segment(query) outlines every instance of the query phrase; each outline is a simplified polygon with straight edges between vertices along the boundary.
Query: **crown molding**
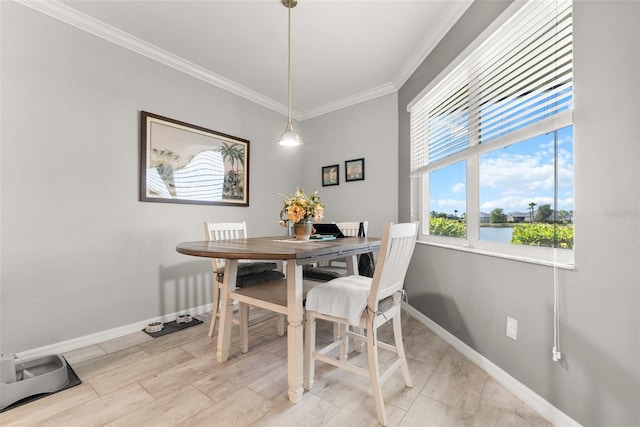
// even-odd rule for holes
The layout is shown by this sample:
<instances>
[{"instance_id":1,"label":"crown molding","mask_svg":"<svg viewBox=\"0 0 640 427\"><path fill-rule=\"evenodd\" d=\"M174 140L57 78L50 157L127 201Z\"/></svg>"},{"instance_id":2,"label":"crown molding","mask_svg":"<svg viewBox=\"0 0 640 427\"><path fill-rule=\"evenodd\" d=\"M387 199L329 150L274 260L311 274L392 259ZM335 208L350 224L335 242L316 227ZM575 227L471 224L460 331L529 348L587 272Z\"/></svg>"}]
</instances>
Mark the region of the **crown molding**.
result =
<instances>
[{"instance_id":1,"label":"crown molding","mask_svg":"<svg viewBox=\"0 0 640 427\"><path fill-rule=\"evenodd\" d=\"M288 114L288 106L281 103L175 55L158 47L54 0L43 1L39 0L16 0L18 3L120 46L241 97L285 116ZM305 111L291 110L292 118L298 121L302 121L338 110L398 91L451 27L467 9L472 1L453 1L451 9L445 18L438 21L438 26L422 42L392 82Z\"/></svg>"},{"instance_id":2,"label":"crown molding","mask_svg":"<svg viewBox=\"0 0 640 427\"><path fill-rule=\"evenodd\" d=\"M391 83L387 83L387 84L346 97L340 99L305 111L300 114L300 120L302 121L338 110L367 101L378 97L397 92L397 87Z\"/></svg>"},{"instance_id":3,"label":"crown molding","mask_svg":"<svg viewBox=\"0 0 640 427\"><path fill-rule=\"evenodd\" d=\"M156 61L253 102L287 116L287 106L272 99L223 77L147 42L56 1L15 0L19 3L94 35Z\"/></svg>"},{"instance_id":4,"label":"crown molding","mask_svg":"<svg viewBox=\"0 0 640 427\"><path fill-rule=\"evenodd\" d=\"M393 83L397 90L403 85L422 63L442 39L472 4L473 0L458 1L450 2L447 8L445 16L438 20L436 25L414 51L409 59L395 77Z\"/></svg>"}]
</instances>

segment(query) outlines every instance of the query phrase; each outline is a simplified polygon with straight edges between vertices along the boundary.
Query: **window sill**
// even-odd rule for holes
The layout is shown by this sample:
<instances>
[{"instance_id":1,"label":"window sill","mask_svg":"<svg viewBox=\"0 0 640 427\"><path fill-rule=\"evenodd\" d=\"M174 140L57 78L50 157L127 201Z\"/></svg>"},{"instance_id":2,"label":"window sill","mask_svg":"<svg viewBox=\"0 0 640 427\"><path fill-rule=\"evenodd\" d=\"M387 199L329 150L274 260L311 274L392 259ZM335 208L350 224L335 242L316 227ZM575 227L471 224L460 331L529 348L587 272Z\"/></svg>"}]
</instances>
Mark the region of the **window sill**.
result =
<instances>
[{"instance_id":1,"label":"window sill","mask_svg":"<svg viewBox=\"0 0 640 427\"><path fill-rule=\"evenodd\" d=\"M418 240L417 243L418 244L460 251L479 255L505 259L521 262L552 267L556 266L558 268L568 270L575 270L575 263L556 263L552 260L541 259L528 256L517 255L504 253L483 249L466 246L450 244L438 242L431 242L422 240Z\"/></svg>"}]
</instances>

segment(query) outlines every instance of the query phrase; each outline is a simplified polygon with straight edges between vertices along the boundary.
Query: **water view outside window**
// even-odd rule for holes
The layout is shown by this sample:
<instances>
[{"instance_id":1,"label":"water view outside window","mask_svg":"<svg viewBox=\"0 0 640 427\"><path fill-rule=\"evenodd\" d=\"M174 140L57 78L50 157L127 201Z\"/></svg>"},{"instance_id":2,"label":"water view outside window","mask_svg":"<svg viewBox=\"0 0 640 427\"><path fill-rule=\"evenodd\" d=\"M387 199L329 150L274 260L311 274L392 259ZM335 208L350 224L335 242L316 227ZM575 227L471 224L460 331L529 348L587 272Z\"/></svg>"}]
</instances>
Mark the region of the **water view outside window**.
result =
<instances>
[{"instance_id":1,"label":"water view outside window","mask_svg":"<svg viewBox=\"0 0 640 427\"><path fill-rule=\"evenodd\" d=\"M479 236L480 240L506 243L569 248L573 248L573 204L574 200L573 145L573 127L569 126L546 134L537 136L516 144L490 152L480 156L480 195Z\"/></svg>"}]
</instances>

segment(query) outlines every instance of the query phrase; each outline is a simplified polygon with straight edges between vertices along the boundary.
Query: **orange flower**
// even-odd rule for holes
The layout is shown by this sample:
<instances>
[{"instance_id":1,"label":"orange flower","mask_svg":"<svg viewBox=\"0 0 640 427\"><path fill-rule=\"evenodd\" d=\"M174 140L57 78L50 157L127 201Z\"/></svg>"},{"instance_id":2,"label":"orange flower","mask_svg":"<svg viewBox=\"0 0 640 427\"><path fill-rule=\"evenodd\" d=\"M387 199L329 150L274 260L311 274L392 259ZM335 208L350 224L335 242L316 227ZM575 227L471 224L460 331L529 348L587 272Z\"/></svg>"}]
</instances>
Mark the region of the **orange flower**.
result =
<instances>
[{"instance_id":1,"label":"orange flower","mask_svg":"<svg viewBox=\"0 0 640 427\"><path fill-rule=\"evenodd\" d=\"M316 191L310 195L306 195L303 189L298 189L295 193L288 196L280 195L283 199L284 205L280 213L280 217L279 224L284 227L288 221L297 222L314 219L317 223L324 217L324 207Z\"/></svg>"}]
</instances>

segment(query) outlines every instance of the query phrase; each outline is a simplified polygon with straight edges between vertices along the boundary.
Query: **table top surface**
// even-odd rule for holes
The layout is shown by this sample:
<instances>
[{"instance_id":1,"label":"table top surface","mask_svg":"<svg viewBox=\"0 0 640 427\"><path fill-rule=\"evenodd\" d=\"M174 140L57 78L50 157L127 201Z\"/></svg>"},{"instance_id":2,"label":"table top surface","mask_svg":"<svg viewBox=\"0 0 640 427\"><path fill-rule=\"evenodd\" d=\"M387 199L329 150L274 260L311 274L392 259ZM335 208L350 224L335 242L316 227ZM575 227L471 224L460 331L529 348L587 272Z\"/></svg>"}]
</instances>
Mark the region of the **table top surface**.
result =
<instances>
[{"instance_id":1,"label":"table top surface","mask_svg":"<svg viewBox=\"0 0 640 427\"><path fill-rule=\"evenodd\" d=\"M359 254L378 250L380 246L380 238L372 237L348 237L331 240L311 240L301 241L291 237L283 236L274 236L270 237L259 237L243 239L235 239L215 241L197 241L180 243L176 247L177 252L187 255L211 258L242 259L295 260L299 264L303 264L306 259L320 260Z\"/></svg>"}]
</instances>

